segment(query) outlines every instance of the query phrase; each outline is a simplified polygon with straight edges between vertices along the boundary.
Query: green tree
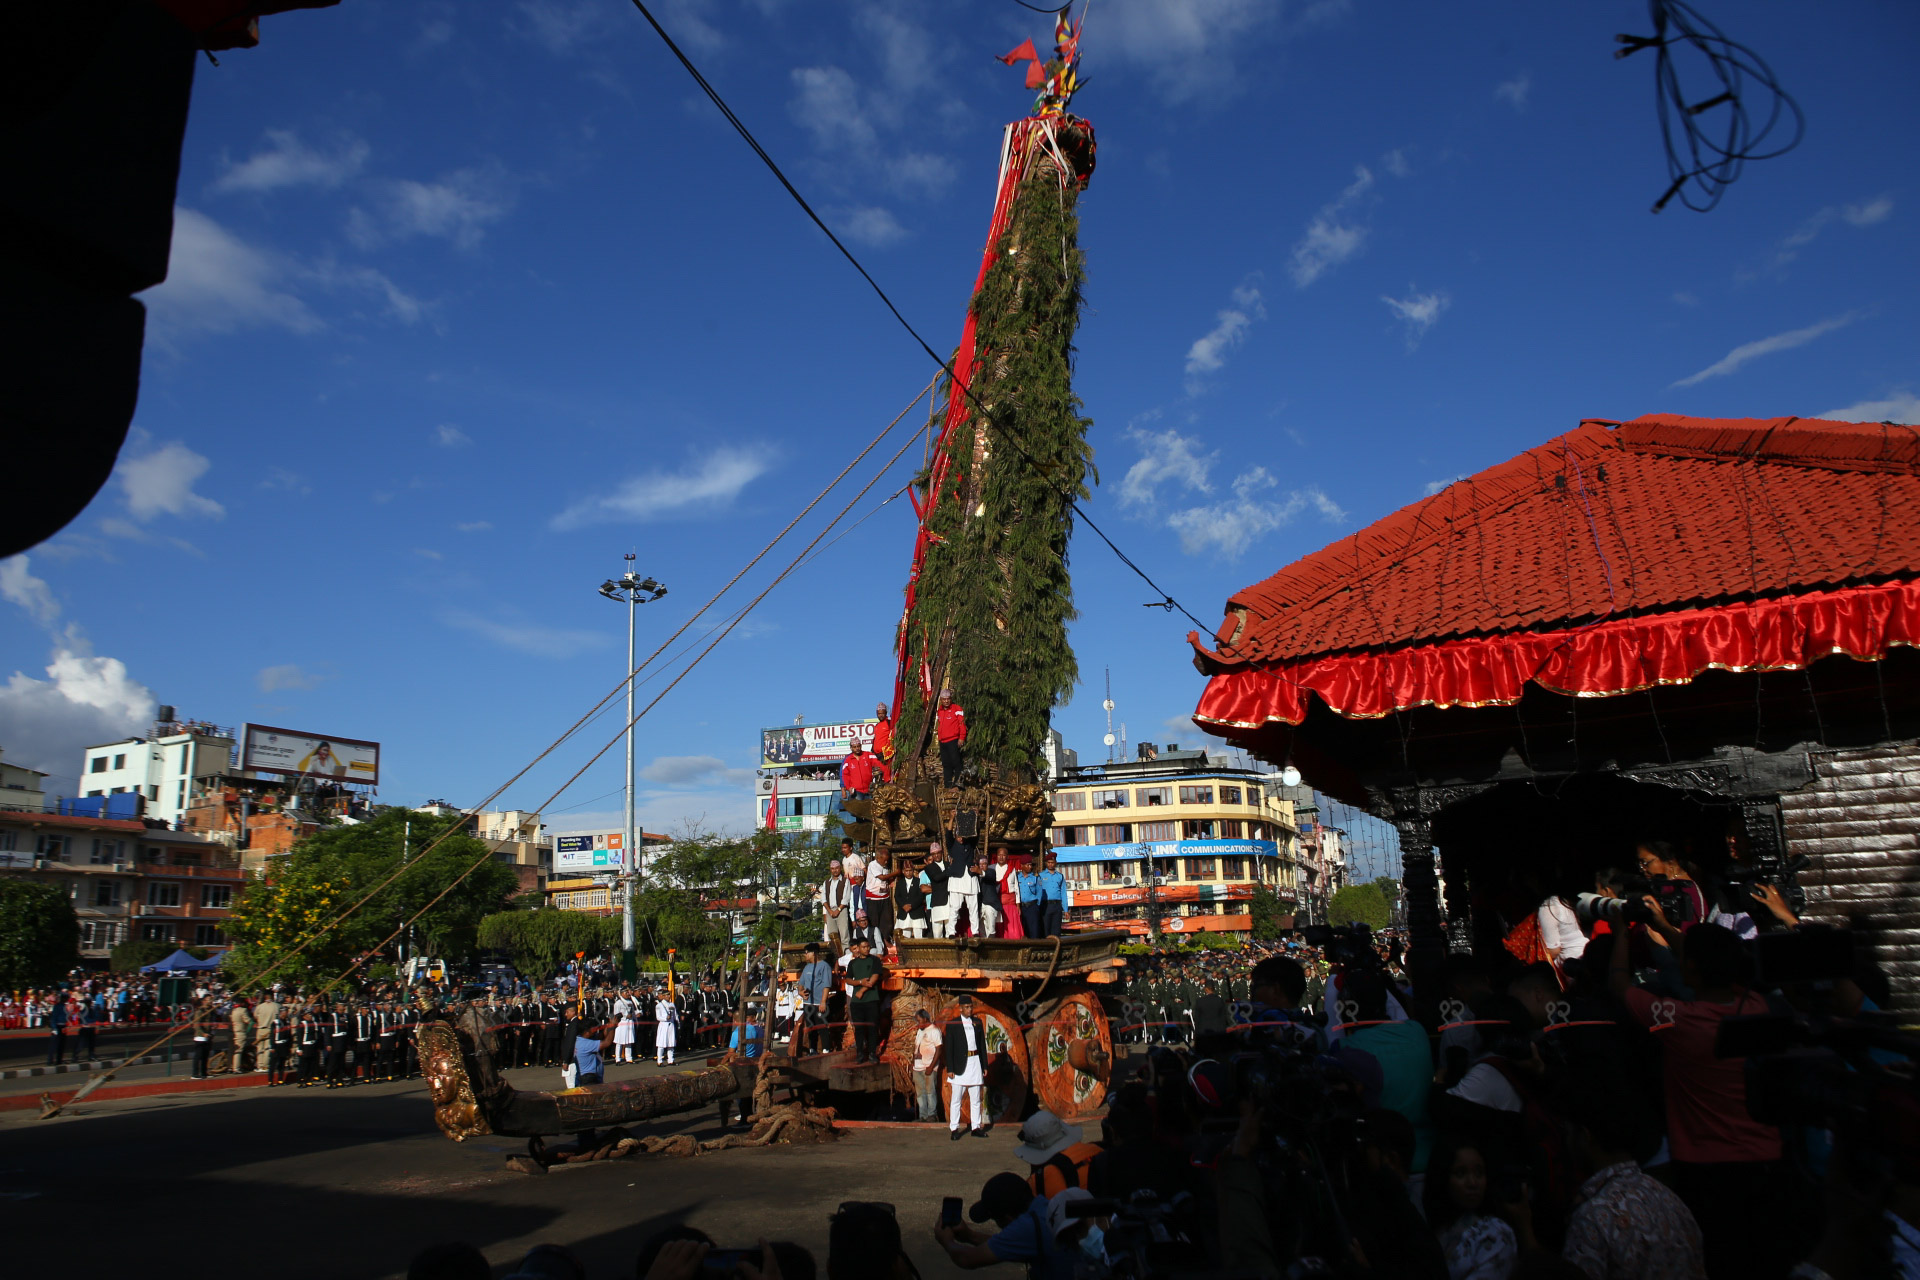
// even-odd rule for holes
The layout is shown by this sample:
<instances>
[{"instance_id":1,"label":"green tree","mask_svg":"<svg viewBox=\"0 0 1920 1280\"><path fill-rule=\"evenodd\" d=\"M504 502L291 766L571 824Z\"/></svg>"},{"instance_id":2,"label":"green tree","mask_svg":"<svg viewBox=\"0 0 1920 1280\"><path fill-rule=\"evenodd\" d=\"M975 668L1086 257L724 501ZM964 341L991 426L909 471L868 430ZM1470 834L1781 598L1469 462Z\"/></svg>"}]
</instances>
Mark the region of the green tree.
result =
<instances>
[{"instance_id":1,"label":"green tree","mask_svg":"<svg viewBox=\"0 0 1920 1280\"><path fill-rule=\"evenodd\" d=\"M11 989L52 984L61 978L78 962L79 923L69 897L61 886L12 878L0 880L0 988Z\"/></svg>"},{"instance_id":2,"label":"green tree","mask_svg":"<svg viewBox=\"0 0 1920 1280\"><path fill-rule=\"evenodd\" d=\"M488 915L478 922L477 933L480 946L509 953L518 972L531 978L546 978L562 970L567 962L583 952L590 957L610 956L618 951L621 929L618 916L596 916L581 912L549 909L534 911L509 911Z\"/></svg>"},{"instance_id":3,"label":"green tree","mask_svg":"<svg viewBox=\"0 0 1920 1280\"><path fill-rule=\"evenodd\" d=\"M414 949L459 963L477 949L479 920L502 907L518 885L512 868L487 857L488 844L457 830L429 852L428 847L460 819L394 808L366 823L325 828L297 844L284 859L276 859L267 878L247 884L225 928L235 943L224 965L238 975L297 979L309 973L332 977L377 948L384 959L397 960L399 939L386 941L408 918L425 910L411 930ZM402 872L332 929L319 933L328 923L398 871ZM296 956L292 951L304 941L309 945Z\"/></svg>"},{"instance_id":4,"label":"green tree","mask_svg":"<svg viewBox=\"0 0 1920 1280\"><path fill-rule=\"evenodd\" d=\"M1356 921L1364 923L1371 929L1378 930L1386 926L1390 918L1388 903L1375 883L1344 886L1335 892L1329 902L1327 912L1329 923L1337 927Z\"/></svg>"},{"instance_id":5,"label":"green tree","mask_svg":"<svg viewBox=\"0 0 1920 1280\"><path fill-rule=\"evenodd\" d=\"M132 972L166 957L176 948L170 943L149 939L129 939L114 946L110 951L109 968L115 972Z\"/></svg>"},{"instance_id":6,"label":"green tree","mask_svg":"<svg viewBox=\"0 0 1920 1280\"><path fill-rule=\"evenodd\" d=\"M1283 936L1282 919L1290 913L1275 891L1270 887L1262 885L1254 889L1250 899L1249 908L1252 934L1255 939L1265 941L1276 940Z\"/></svg>"},{"instance_id":7,"label":"green tree","mask_svg":"<svg viewBox=\"0 0 1920 1280\"><path fill-rule=\"evenodd\" d=\"M1401 894L1401 887L1399 881L1392 877L1383 876L1375 879L1370 883L1381 892L1383 899L1390 908L1399 901Z\"/></svg>"}]
</instances>

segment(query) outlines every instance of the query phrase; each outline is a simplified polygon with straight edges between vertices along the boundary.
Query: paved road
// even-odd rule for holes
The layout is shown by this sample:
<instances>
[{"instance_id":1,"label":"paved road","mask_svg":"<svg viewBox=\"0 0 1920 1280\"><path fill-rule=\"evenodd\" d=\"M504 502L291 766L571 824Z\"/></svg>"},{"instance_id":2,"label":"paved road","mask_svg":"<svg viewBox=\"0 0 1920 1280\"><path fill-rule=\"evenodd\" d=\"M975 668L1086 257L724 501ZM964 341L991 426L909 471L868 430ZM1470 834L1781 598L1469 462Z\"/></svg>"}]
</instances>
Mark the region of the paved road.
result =
<instances>
[{"instance_id":1,"label":"paved road","mask_svg":"<svg viewBox=\"0 0 1920 1280\"><path fill-rule=\"evenodd\" d=\"M1017 1165L1014 1129L1002 1125L986 1138L950 1142L942 1129L860 1129L829 1146L727 1151L690 1159L646 1158L526 1175L506 1172L503 1158L524 1148L520 1140L480 1139L458 1145L438 1134L420 1081L338 1090L249 1089L93 1103L48 1122L29 1112L0 1113L0 1227L7 1239L8 1271L20 1275L65 1274L99 1242L77 1224L104 1225L122 1245L95 1257L141 1257L146 1270L288 1279L401 1276L412 1253L430 1243L461 1238L480 1246L501 1275L533 1244L553 1240L576 1250L593 1280L626 1280L642 1240L668 1222L689 1221L725 1244L749 1245L757 1237L796 1240L813 1251L824 1272L827 1216L844 1199L876 1199L896 1204L910 1253L928 1280L957 1275L930 1237L942 1195L975 1196L988 1175ZM712 1109L641 1132L719 1134ZM524 1088L552 1072L513 1072Z\"/></svg>"}]
</instances>

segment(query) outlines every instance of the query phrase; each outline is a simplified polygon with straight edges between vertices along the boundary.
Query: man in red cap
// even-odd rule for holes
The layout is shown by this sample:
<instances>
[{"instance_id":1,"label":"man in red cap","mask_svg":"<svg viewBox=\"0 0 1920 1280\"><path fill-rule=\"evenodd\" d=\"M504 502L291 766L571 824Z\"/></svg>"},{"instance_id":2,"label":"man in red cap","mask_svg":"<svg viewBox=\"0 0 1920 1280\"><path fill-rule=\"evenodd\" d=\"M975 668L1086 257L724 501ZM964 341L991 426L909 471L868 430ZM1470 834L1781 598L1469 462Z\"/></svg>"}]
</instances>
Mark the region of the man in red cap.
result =
<instances>
[{"instance_id":1,"label":"man in red cap","mask_svg":"<svg viewBox=\"0 0 1920 1280\"><path fill-rule=\"evenodd\" d=\"M941 690L937 713L937 732L944 783L950 787L958 782L963 769L962 745L966 740L967 728L964 709L955 701L951 687Z\"/></svg>"}]
</instances>

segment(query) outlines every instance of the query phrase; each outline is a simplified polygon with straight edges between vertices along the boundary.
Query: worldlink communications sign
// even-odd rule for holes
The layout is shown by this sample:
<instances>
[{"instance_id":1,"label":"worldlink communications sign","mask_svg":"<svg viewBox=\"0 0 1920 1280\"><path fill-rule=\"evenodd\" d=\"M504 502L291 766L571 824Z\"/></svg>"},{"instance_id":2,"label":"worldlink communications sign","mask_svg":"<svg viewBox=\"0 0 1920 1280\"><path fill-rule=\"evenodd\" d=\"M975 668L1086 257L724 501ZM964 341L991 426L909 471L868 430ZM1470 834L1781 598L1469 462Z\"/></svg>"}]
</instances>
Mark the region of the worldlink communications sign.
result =
<instances>
[{"instance_id":1,"label":"worldlink communications sign","mask_svg":"<svg viewBox=\"0 0 1920 1280\"><path fill-rule=\"evenodd\" d=\"M241 771L317 778L371 786L378 784L380 743L342 738L249 723L244 726Z\"/></svg>"},{"instance_id":2,"label":"worldlink communications sign","mask_svg":"<svg viewBox=\"0 0 1920 1280\"><path fill-rule=\"evenodd\" d=\"M559 834L554 837L553 868L555 873L567 872L586 874L595 872L616 873L623 870L624 833L619 832Z\"/></svg>"},{"instance_id":3,"label":"worldlink communications sign","mask_svg":"<svg viewBox=\"0 0 1920 1280\"><path fill-rule=\"evenodd\" d=\"M1235 856L1278 857L1278 843L1269 840L1225 839L1191 839L1187 840L1080 846L1056 846L1052 849L1060 862L1089 862L1187 857L1228 857Z\"/></svg>"},{"instance_id":4,"label":"worldlink communications sign","mask_svg":"<svg viewBox=\"0 0 1920 1280\"><path fill-rule=\"evenodd\" d=\"M838 763L850 752L855 741L870 749L876 724L875 719L861 721L814 725L796 725L762 730L762 768L773 768L816 763Z\"/></svg>"}]
</instances>

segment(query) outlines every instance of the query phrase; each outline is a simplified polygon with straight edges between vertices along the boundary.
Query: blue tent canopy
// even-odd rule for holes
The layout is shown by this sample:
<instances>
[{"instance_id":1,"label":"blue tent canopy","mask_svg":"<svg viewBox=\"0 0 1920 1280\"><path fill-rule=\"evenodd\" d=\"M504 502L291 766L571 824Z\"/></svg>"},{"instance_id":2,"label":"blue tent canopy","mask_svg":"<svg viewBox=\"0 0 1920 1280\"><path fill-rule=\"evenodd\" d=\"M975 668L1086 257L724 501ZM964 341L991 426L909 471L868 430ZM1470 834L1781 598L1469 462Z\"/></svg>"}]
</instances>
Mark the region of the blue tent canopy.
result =
<instances>
[{"instance_id":1,"label":"blue tent canopy","mask_svg":"<svg viewBox=\"0 0 1920 1280\"><path fill-rule=\"evenodd\" d=\"M214 970L220 968L220 956L216 955L204 960L196 959L184 950L176 950L173 954L159 961L142 967L141 972L151 973L181 971L201 971Z\"/></svg>"}]
</instances>

